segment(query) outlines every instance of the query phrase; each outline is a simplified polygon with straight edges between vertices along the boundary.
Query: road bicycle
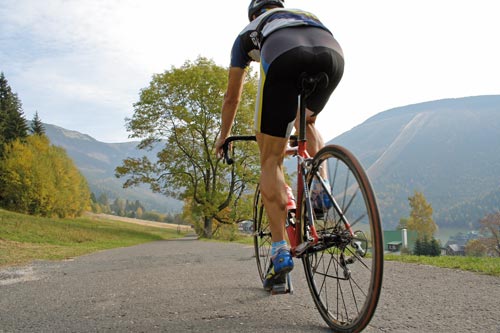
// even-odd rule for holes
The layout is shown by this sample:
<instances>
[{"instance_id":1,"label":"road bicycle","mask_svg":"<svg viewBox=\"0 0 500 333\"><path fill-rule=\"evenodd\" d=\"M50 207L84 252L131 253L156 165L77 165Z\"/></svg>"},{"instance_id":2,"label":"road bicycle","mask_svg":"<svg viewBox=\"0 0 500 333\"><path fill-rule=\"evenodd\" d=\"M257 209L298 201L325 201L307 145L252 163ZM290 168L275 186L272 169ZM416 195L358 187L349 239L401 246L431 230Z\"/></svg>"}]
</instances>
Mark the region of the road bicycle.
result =
<instances>
[{"instance_id":1,"label":"road bicycle","mask_svg":"<svg viewBox=\"0 0 500 333\"><path fill-rule=\"evenodd\" d=\"M300 115L298 135L290 138L287 154L297 159L296 189L297 207L288 210L285 226L292 256L302 260L308 286L316 306L325 322L336 332L360 332L368 325L376 309L382 287L383 267L383 239L379 214L375 195L367 175L359 162L351 152L345 148L337 145L326 145L312 157L306 152L305 117L307 97L316 89L326 87L329 77L324 73L309 75L305 73L301 77L299 82L301 89L299 101ZM270 261L271 245L271 234L267 217L258 186L254 198L253 234L257 266L260 278L263 282ZM229 165L234 162L229 155L230 142L255 140L255 136L231 136L224 143L225 160ZM289 273L285 287L281 292L294 292Z\"/></svg>"}]
</instances>

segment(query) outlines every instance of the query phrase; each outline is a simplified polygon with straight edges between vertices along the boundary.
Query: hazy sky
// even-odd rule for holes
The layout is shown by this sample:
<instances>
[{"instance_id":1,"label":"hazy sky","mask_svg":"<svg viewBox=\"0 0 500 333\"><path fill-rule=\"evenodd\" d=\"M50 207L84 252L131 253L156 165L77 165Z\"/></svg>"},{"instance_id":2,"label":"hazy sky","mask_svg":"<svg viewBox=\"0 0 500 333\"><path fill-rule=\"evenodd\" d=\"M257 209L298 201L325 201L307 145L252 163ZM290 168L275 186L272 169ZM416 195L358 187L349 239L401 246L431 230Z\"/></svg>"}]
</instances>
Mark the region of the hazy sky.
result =
<instances>
[{"instance_id":1,"label":"hazy sky","mask_svg":"<svg viewBox=\"0 0 500 333\"><path fill-rule=\"evenodd\" d=\"M121 142L129 140L124 118L133 116L133 103L138 101L140 89L148 86L153 74L165 71L201 56L213 59L218 65L228 66L229 54L234 38L247 22L248 0L186 1L150 0L0 0L0 68L23 103L23 109L27 119L31 119L37 110L43 122L86 133L103 142ZM352 128L376 113L395 107L437 99L492 94L500 94L500 1L496 0L378 0L341 1L331 0L286 0L287 7L311 10L330 28L343 48L346 62L344 77L319 119L319 128L328 140Z\"/></svg>"}]
</instances>

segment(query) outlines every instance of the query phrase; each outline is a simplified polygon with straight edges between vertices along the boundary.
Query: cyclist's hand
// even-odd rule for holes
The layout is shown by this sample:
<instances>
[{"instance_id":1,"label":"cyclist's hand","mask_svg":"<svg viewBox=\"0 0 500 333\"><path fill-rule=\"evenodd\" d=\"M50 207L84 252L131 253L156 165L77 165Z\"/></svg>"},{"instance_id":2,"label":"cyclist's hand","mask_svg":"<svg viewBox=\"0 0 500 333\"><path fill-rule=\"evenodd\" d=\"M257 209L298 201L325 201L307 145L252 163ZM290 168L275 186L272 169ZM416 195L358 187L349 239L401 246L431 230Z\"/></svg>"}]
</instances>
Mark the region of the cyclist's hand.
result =
<instances>
[{"instance_id":1,"label":"cyclist's hand","mask_svg":"<svg viewBox=\"0 0 500 333\"><path fill-rule=\"evenodd\" d=\"M216 156L219 158L223 158L224 156L223 146L225 142L226 137L219 137L216 142L215 146L216 150Z\"/></svg>"}]
</instances>

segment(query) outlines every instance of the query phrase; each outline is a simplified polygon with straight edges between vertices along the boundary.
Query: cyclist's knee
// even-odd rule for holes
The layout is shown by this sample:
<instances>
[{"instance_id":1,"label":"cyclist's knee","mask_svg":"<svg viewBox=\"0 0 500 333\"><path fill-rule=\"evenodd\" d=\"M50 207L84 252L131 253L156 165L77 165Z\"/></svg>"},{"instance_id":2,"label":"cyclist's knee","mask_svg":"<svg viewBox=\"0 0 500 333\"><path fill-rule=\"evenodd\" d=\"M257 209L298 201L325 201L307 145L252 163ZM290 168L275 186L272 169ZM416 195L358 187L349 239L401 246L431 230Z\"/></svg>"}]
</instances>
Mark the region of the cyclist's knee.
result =
<instances>
[{"instance_id":1,"label":"cyclist's knee","mask_svg":"<svg viewBox=\"0 0 500 333\"><path fill-rule=\"evenodd\" d=\"M317 114L316 114L312 111L308 109L306 111L306 125L309 126L314 126L315 122L316 122ZM294 125L297 130L299 126L299 115L297 112L297 116Z\"/></svg>"},{"instance_id":2,"label":"cyclist's knee","mask_svg":"<svg viewBox=\"0 0 500 333\"><path fill-rule=\"evenodd\" d=\"M282 165L285 155L285 151L287 142L286 138L273 137L269 135L258 133L257 136L257 140L259 147L260 152L261 168L268 168L279 167Z\"/></svg>"},{"instance_id":3,"label":"cyclist's knee","mask_svg":"<svg viewBox=\"0 0 500 333\"><path fill-rule=\"evenodd\" d=\"M306 124L309 125L314 125L316 121L317 117L317 114L315 114L311 111L307 110L309 111L307 115L306 116Z\"/></svg>"}]
</instances>

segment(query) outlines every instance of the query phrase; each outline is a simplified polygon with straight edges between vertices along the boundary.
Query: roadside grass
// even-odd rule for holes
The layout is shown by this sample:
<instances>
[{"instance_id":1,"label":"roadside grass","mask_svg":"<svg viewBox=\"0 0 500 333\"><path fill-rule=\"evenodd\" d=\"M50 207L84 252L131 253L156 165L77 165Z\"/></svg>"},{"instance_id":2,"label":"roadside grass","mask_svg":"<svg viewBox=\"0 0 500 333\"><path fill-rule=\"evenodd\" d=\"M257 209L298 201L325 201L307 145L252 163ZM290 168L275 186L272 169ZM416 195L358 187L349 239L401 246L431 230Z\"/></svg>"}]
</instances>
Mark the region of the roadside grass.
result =
<instances>
[{"instance_id":1,"label":"roadside grass","mask_svg":"<svg viewBox=\"0 0 500 333\"><path fill-rule=\"evenodd\" d=\"M87 218L65 219L57 219L37 217L15 213L0 209L0 267L5 266L25 264L35 260L57 260L70 258L102 250L130 246L153 241L182 237L186 233L179 233L175 230L151 227L123 222Z\"/></svg>"},{"instance_id":2,"label":"roadside grass","mask_svg":"<svg viewBox=\"0 0 500 333\"><path fill-rule=\"evenodd\" d=\"M492 258L488 257L452 256L440 256L436 257L408 255L385 255L385 260L426 265L435 266L445 268L456 269L490 275L495 276L500 276L500 257Z\"/></svg>"},{"instance_id":3,"label":"roadside grass","mask_svg":"<svg viewBox=\"0 0 500 333\"><path fill-rule=\"evenodd\" d=\"M246 235L242 235L235 240L235 242L240 244L247 245L254 245L254 237L250 235L244 234Z\"/></svg>"}]
</instances>

